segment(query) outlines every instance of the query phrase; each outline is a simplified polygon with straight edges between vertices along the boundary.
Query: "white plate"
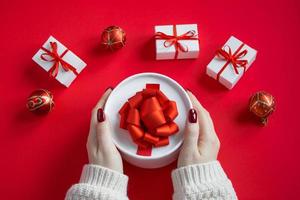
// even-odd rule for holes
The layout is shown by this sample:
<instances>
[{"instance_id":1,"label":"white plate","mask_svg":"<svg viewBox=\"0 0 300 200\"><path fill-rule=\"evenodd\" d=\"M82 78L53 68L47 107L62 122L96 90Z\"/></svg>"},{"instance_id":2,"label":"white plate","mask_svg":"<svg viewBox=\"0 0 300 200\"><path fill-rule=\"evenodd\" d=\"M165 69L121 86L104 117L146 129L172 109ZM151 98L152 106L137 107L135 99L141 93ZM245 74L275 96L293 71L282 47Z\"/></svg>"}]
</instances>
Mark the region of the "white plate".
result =
<instances>
[{"instance_id":1,"label":"white plate","mask_svg":"<svg viewBox=\"0 0 300 200\"><path fill-rule=\"evenodd\" d=\"M110 121L112 128L112 136L115 144L122 154L124 159L134 165L145 168L155 168L164 166L175 160L178 151L183 141L183 133L186 121L186 117L189 110L193 106L185 90L174 80L164 75L156 73L141 73L128 77L116 86L110 95L106 103L104 110ZM132 140L128 131L120 128L120 117L118 112L125 102L137 92L145 88L147 83L155 83L160 84L160 90L171 100L176 101L179 114L174 121L176 122L179 127L179 132L174 135L169 137L170 141L170 144L166 146L157 148L153 147L151 156L145 156L137 155L137 145Z\"/></svg>"}]
</instances>

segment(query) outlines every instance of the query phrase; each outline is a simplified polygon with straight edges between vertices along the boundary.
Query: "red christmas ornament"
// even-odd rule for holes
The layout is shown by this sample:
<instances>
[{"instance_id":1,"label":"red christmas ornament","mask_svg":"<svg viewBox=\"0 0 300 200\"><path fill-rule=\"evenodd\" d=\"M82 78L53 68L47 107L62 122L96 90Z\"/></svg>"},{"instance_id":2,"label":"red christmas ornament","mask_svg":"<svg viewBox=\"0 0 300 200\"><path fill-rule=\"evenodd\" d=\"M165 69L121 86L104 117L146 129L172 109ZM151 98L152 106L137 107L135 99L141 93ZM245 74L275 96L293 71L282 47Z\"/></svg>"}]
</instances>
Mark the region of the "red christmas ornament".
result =
<instances>
[{"instance_id":1,"label":"red christmas ornament","mask_svg":"<svg viewBox=\"0 0 300 200\"><path fill-rule=\"evenodd\" d=\"M266 125L268 120L269 115L275 110L275 102L274 97L270 94L266 92L260 91L261 92L256 92L250 99L249 106L249 110L258 117L259 117L263 125Z\"/></svg>"},{"instance_id":2,"label":"red christmas ornament","mask_svg":"<svg viewBox=\"0 0 300 200\"><path fill-rule=\"evenodd\" d=\"M31 93L27 100L27 104L26 105L29 111L30 111L37 114L45 114L49 112L53 109L54 105L53 96L48 90L42 89L38 89Z\"/></svg>"},{"instance_id":3,"label":"red christmas ornament","mask_svg":"<svg viewBox=\"0 0 300 200\"><path fill-rule=\"evenodd\" d=\"M125 47L126 37L126 33L120 27L116 26L109 26L102 32L101 39L101 45L106 49L114 50L121 49L124 45Z\"/></svg>"}]
</instances>

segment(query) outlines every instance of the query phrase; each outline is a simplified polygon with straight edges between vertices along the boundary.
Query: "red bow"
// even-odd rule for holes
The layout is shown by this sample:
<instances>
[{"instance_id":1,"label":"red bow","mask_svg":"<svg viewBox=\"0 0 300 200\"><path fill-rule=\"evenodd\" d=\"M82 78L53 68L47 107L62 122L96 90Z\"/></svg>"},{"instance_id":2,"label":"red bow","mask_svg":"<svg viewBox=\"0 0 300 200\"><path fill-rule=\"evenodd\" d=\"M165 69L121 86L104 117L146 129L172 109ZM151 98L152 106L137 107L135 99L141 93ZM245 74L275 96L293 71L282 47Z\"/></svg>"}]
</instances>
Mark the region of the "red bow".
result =
<instances>
[{"instance_id":1,"label":"red bow","mask_svg":"<svg viewBox=\"0 0 300 200\"><path fill-rule=\"evenodd\" d=\"M183 34L178 36L177 33L176 27L177 26L173 25L173 35L168 35L162 32L157 32L155 35L155 39L161 39L165 40L164 45L167 49L168 48L174 45L175 47L176 52L175 53L175 59L177 59L178 53L179 50L183 52L188 52L188 48L187 46L183 46L180 42L180 40L197 40L199 39L194 37L198 36L194 30L191 30Z\"/></svg>"},{"instance_id":2,"label":"red bow","mask_svg":"<svg viewBox=\"0 0 300 200\"><path fill-rule=\"evenodd\" d=\"M217 80L219 80L221 74L225 69L227 66L227 65L231 63L233 67L236 74L239 74L238 68L241 67L244 69L244 73L246 69L246 64L247 66L248 62L247 60L242 60L242 59L248 52L246 49L240 52L241 48L242 49L244 45L243 43L234 53L233 55L230 47L229 46L225 46L224 48L217 50L216 55L220 58L227 61L217 75ZM228 53L225 48L225 47L228 47Z\"/></svg>"},{"instance_id":3,"label":"red bow","mask_svg":"<svg viewBox=\"0 0 300 200\"><path fill-rule=\"evenodd\" d=\"M146 84L146 89L140 92L138 92L126 102L120 110L119 113L121 117L120 122L120 127L129 131L132 139L138 146L137 154L145 156L150 156L151 152L152 146L158 147L167 145L169 144L169 140L168 136L175 134L179 129L177 125L173 120L177 117L178 113L176 103L175 101L170 101L159 89L159 84Z\"/></svg>"},{"instance_id":4,"label":"red bow","mask_svg":"<svg viewBox=\"0 0 300 200\"><path fill-rule=\"evenodd\" d=\"M73 66L62 59L65 54L67 53L68 49L67 49L60 55L58 55L58 51L57 43L55 42L50 42L51 49L52 51L49 50L43 47L41 49L46 52L42 54L41 54L40 58L45 61L52 62L54 62L53 66L49 69L50 76L55 77L56 77L58 73L59 67L60 66L65 70L63 71L67 71L71 70L75 75L78 75L78 73L74 67ZM50 58L50 59L46 57L47 56L51 57Z\"/></svg>"}]
</instances>

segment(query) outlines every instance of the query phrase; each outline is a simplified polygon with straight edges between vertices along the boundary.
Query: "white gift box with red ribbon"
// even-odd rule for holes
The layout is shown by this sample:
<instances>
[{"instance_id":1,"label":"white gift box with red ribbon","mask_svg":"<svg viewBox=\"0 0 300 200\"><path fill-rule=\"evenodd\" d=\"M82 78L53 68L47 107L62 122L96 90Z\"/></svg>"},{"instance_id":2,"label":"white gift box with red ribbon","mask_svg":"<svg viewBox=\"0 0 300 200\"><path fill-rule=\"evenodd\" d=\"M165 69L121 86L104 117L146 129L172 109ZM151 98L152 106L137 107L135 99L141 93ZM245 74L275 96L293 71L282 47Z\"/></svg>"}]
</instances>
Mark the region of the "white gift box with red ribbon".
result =
<instances>
[{"instance_id":1,"label":"white gift box with red ribbon","mask_svg":"<svg viewBox=\"0 0 300 200\"><path fill-rule=\"evenodd\" d=\"M70 85L75 79L80 72L86 67L86 63L83 61L71 51L69 50L61 43L52 36L51 35L48 39L33 57L33 61L37 63L41 67L48 72L53 77L66 87L69 87Z\"/></svg>"},{"instance_id":2,"label":"white gift box with red ribbon","mask_svg":"<svg viewBox=\"0 0 300 200\"><path fill-rule=\"evenodd\" d=\"M228 89L232 89L240 79L246 71L247 71L254 61L256 59L257 51L236 38L231 36L222 48L218 50L215 56L212 60L207 66L206 73L211 77L217 80Z\"/></svg>"},{"instance_id":3,"label":"white gift box with red ribbon","mask_svg":"<svg viewBox=\"0 0 300 200\"><path fill-rule=\"evenodd\" d=\"M199 52L200 50L197 24L185 24L181 25L167 25L155 26L155 30L156 58L157 60L176 59L187 59L198 58Z\"/></svg>"}]
</instances>

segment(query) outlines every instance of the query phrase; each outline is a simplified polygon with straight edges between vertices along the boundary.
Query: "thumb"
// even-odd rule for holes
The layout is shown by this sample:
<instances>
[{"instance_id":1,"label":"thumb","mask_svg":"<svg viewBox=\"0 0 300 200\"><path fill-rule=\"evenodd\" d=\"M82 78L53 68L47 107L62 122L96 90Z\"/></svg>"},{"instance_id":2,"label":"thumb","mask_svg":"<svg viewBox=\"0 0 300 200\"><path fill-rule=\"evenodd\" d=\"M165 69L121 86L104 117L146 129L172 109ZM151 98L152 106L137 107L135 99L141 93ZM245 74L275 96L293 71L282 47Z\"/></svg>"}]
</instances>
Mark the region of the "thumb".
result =
<instances>
[{"instance_id":1,"label":"thumb","mask_svg":"<svg viewBox=\"0 0 300 200\"><path fill-rule=\"evenodd\" d=\"M197 149L198 145L199 131L199 125L197 117L197 111L194 109L190 109L188 114L185 131L184 136L183 148L184 148L193 149L191 150Z\"/></svg>"},{"instance_id":2,"label":"thumb","mask_svg":"<svg viewBox=\"0 0 300 200\"><path fill-rule=\"evenodd\" d=\"M104 109L99 109L97 114L98 120L98 122L96 126L96 135L98 150L100 149L106 151L107 151L111 150L114 146L113 140L112 139L110 125L109 120L105 114L103 110Z\"/></svg>"}]
</instances>

